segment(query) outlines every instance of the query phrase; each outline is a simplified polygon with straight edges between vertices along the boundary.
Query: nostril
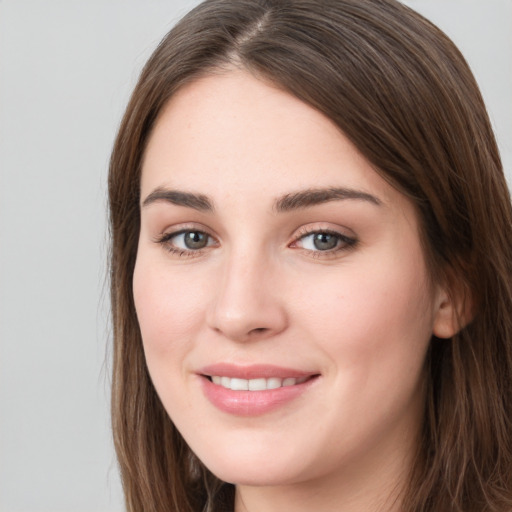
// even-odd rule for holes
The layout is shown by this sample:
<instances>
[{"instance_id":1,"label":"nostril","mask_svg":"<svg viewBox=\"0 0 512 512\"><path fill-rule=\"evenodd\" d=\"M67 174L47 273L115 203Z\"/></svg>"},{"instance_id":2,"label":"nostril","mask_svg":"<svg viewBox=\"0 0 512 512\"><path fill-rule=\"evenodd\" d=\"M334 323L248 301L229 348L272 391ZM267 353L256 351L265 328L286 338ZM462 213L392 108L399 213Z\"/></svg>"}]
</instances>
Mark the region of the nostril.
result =
<instances>
[{"instance_id":1,"label":"nostril","mask_svg":"<svg viewBox=\"0 0 512 512\"><path fill-rule=\"evenodd\" d=\"M249 331L252 333L261 333L266 331L268 329L264 328L256 328Z\"/></svg>"}]
</instances>

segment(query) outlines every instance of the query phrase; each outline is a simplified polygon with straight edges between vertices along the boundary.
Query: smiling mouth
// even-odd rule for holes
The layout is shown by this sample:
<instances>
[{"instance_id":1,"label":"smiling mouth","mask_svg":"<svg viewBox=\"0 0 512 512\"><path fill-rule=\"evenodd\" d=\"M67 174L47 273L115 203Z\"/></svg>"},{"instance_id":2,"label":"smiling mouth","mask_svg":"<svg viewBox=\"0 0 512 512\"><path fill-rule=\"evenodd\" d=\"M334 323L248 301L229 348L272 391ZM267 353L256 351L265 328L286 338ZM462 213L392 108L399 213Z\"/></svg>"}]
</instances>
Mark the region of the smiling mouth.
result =
<instances>
[{"instance_id":1,"label":"smiling mouth","mask_svg":"<svg viewBox=\"0 0 512 512\"><path fill-rule=\"evenodd\" d=\"M216 408L225 413L241 417L252 417L266 414L284 407L309 390L321 376L320 373L304 371L270 365L252 365L248 366L220 363L203 368L198 373L205 396Z\"/></svg>"},{"instance_id":2,"label":"smiling mouth","mask_svg":"<svg viewBox=\"0 0 512 512\"><path fill-rule=\"evenodd\" d=\"M291 377L283 378L276 377L247 379L239 378L233 378L225 376L204 376L207 378L214 384L233 391L261 391L278 389L278 388L294 386L305 382L315 377L314 375L295 378Z\"/></svg>"}]
</instances>

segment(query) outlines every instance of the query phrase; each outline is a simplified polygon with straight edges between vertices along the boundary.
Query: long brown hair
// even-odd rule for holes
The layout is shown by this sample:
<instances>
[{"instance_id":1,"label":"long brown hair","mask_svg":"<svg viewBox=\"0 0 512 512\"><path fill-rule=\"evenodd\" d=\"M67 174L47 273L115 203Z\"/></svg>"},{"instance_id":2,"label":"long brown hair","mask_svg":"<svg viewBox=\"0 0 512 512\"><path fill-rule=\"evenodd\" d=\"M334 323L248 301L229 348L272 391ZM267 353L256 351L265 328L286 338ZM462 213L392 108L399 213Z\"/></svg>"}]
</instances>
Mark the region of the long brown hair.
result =
<instances>
[{"instance_id":1,"label":"long brown hair","mask_svg":"<svg viewBox=\"0 0 512 512\"><path fill-rule=\"evenodd\" d=\"M234 488L217 480L194 456L163 409L148 375L133 301L132 281L139 231L139 190L142 157L151 131L163 106L180 87L216 69L241 68L273 83L322 112L337 125L381 175L416 204L425 252L432 278L449 282L463 302L461 320L467 325L450 340L432 339L427 362L427 397L421 443L403 500L403 510L417 512L470 511L512 511L512 217L510 199L489 119L475 80L459 51L441 31L413 11L393 0L208 0L193 10L165 37L144 68L122 122L112 154L109 179L111 237L111 292L114 338L112 405L113 433L129 512L230 510Z\"/></svg>"}]
</instances>

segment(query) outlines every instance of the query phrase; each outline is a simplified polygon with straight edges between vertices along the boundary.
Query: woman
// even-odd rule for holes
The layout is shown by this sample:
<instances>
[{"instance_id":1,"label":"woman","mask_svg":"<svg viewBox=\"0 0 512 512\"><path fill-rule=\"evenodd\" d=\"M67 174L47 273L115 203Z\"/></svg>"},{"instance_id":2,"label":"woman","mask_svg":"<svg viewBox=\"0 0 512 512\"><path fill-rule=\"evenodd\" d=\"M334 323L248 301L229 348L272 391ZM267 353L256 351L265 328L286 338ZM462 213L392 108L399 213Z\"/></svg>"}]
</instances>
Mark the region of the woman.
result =
<instances>
[{"instance_id":1,"label":"woman","mask_svg":"<svg viewBox=\"0 0 512 512\"><path fill-rule=\"evenodd\" d=\"M114 333L113 425L128 511L256 510L431 511L508 511L512 509L512 326L511 322L512 232L510 199L494 138L478 88L459 51L437 28L395 0L208 0L192 11L168 34L147 63L127 109L113 150L109 181L112 240L111 274Z\"/></svg>"}]
</instances>

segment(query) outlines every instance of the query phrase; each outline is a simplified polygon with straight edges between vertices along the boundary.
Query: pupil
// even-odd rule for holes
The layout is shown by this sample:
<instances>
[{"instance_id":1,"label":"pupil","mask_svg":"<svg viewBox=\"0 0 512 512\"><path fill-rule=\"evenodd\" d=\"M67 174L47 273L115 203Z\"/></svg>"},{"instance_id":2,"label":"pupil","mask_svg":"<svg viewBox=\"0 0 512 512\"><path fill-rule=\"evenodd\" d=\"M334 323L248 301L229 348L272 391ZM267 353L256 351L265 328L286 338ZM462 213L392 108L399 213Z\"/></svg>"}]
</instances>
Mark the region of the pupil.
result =
<instances>
[{"instance_id":1,"label":"pupil","mask_svg":"<svg viewBox=\"0 0 512 512\"><path fill-rule=\"evenodd\" d=\"M337 236L326 233L317 233L314 238L314 245L316 249L321 250L327 250L335 248L338 242Z\"/></svg>"},{"instance_id":2,"label":"pupil","mask_svg":"<svg viewBox=\"0 0 512 512\"><path fill-rule=\"evenodd\" d=\"M205 247L207 243L207 237L204 233L198 232L189 232L185 234L185 245L190 249L200 249Z\"/></svg>"}]
</instances>

